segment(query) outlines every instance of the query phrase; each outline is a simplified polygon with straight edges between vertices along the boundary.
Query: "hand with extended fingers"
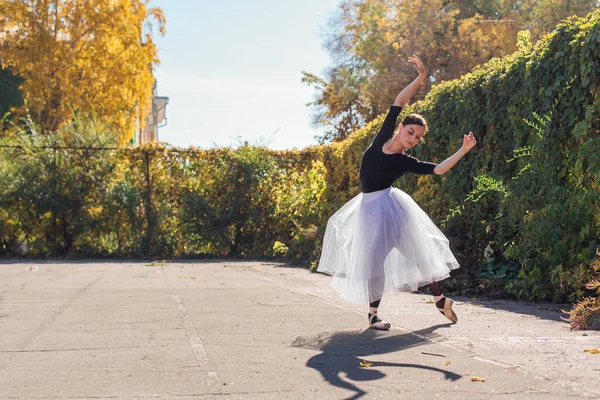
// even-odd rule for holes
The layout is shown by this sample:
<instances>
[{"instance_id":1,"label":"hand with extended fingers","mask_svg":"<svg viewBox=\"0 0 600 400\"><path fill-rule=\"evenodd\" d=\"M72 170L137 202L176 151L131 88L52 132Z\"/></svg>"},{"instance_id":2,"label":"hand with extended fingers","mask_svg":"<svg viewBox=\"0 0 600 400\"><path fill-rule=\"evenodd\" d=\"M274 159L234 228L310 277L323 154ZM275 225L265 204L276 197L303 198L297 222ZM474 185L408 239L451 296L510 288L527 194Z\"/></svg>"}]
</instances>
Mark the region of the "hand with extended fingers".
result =
<instances>
[{"instance_id":1,"label":"hand with extended fingers","mask_svg":"<svg viewBox=\"0 0 600 400\"><path fill-rule=\"evenodd\" d=\"M427 74L425 67L423 63L419 57L413 54L414 55L407 60L414 65L413 66L417 71L418 72L421 79L425 79L425 78Z\"/></svg>"},{"instance_id":2,"label":"hand with extended fingers","mask_svg":"<svg viewBox=\"0 0 600 400\"><path fill-rule=\"evenodd\" d=\"M477 143L475 138L473 132L469 132L469 134L468 135L464 135L462 148L467 152L471 150L476 144Z\"/></svg>"}]
</instances>

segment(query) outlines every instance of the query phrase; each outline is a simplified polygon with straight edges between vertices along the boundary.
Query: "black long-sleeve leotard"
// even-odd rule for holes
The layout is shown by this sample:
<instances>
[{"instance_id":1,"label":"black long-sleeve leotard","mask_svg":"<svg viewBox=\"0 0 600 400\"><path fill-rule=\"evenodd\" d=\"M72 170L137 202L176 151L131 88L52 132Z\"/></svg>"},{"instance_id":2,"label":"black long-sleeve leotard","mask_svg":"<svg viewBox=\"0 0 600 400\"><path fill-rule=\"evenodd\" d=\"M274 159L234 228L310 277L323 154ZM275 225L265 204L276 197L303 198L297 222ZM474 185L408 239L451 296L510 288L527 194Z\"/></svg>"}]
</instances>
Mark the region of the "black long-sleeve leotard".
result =
<instances>
[{"instance_id":1,"label":"black long-sleeve leotard","mask_svg":"<svg viewBox=\"0 0 600 400\"><path fill-rule=\"evenodd\" d=\"M396 121L402 109L401 107L392 105L380 130L370 145L366 150L363 155L360 168L360 177L361 189L363 193L368 193L388 188L399 178L406 173L427 174L434 174L433 170L438 164L427 162L423 162L414 157L403 153L387 154L383 152L382 147L393 135L395 128Z\"/></svg>"}]
</instances>

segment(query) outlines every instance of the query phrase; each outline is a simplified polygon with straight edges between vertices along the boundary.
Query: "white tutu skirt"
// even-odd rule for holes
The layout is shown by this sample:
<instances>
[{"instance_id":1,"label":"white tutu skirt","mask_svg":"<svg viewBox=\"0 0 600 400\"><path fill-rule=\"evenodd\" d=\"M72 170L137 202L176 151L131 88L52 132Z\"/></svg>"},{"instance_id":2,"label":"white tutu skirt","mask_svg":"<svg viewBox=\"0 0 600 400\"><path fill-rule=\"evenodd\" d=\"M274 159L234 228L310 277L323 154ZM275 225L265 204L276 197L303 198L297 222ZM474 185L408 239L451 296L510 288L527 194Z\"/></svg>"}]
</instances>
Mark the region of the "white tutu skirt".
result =
<instances>
[{"instance_id":1,"label":"white tutu skirt","mask_svg":"<svg viewBox=\"0 0 600 400\"><path fill-rule=\"evenodd\" d=\"M348 202L329 219L325 233L321 257L317 270L333 276L332 286L347 302L366 304L381 299L384 292L394 290L413 291L421 286L448 278L451 270L459 268L459 264L450 250L448 240L425 213L408 194L396 188L388 188L377 192L359 194Z\"/></svg>"}]
</instances>

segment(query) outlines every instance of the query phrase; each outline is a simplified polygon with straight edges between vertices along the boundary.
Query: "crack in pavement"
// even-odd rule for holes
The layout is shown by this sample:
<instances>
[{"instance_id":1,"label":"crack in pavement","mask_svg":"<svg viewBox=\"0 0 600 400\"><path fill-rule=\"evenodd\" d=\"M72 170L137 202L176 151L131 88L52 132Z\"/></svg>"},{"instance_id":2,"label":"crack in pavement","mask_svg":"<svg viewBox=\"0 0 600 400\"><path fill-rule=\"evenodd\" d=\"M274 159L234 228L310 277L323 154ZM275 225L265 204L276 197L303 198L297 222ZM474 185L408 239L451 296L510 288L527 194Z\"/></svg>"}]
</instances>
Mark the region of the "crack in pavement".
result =
<instances>
[{"instance_id":1,"label":"crack in pavement","mask_svg":"<svg viewBox=\"0 0 600 400\"><path fill-rule=\"evenodd\" d=\"M154 346L132 346L110 347L86 348L64 349L46 349L24 350L0 351L0 353L33 353L56 352L61 352L84 351L90 351L107 350L105 351L124 349L131 349L154 348L164 348L173 347L170 345L158 345Z\"/></svg>"},{"instance_id":2,"label":"crack in pavement","mask_svg":"<svg viewBox=\"0 0 600 400\"><path fill-rule=\"evenodd\" d=\"M151 396L84 396L69 396L68 399L123 399L127 398L144 399L157 399L174 397L175 398L206 397L220 396L268 394L285 393L296 393L296 390L272 390L270 391L249 391L209 393L203 394L173 394L162 396L163 395ZM13 399L18 400L41 399L65 399L64 395L60 397L54 396L30 397L14 397L11 396L7 397L0 397L0 399ZM309 391L313 393L317 391L313 390Z\"/></svg>"},{"instance_id":3,"label":"crack in pavement","mask_svg":"<svg viewBox=\"0 0 600 400\"><path fill-rule=\"evenodd\" d=\"M47 317L42 322L35 330L17 344L13 349L15 352L27 346L32 341L42 332L50 327L58 318L62 313L74 304L76 300L82 296L87 290L98 283L109 270L104 270L97 278L84 287L78 290L72 297L62 304Z\"/></svg>"}]
</instances>

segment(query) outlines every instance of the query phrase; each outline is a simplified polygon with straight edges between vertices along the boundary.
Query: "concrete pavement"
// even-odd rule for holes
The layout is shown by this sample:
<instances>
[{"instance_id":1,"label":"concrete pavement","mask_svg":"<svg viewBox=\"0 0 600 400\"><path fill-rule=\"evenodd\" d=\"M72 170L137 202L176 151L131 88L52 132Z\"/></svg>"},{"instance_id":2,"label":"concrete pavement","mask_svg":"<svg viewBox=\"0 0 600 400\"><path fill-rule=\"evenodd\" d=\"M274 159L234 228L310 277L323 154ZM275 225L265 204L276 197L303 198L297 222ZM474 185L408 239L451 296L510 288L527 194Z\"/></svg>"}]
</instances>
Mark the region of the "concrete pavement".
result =
<instances>
[{"instance_id":1,"label":"concrete pavement","mask_svg":"<svg viewBox=\"0 0 600 400\"><path fill-rule=\"evenodd\" d=\"M451 326L435 308L429 296L406 293L386 293L379 314L393 324L389 333L366 329L366 308L343 303L330 288L330 277L281 264L243 261L177 262L151 266L146 262L0 262L0 399L213 399L373 399L531 399L600 398L600 354L585 353L586 349L600 348L600 331L571 332L556 305L455 299L459 323ZM475 376L486 381L471 381Z\"/></svg>"}]
</instances>

